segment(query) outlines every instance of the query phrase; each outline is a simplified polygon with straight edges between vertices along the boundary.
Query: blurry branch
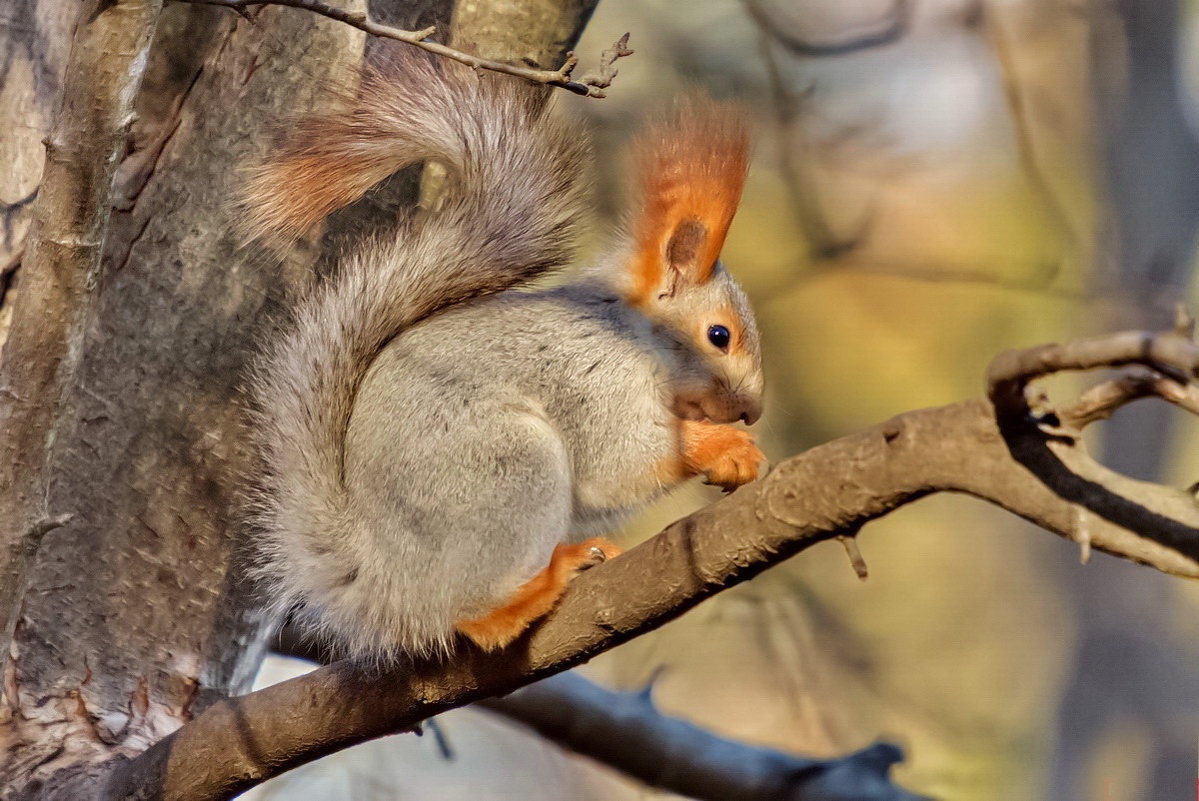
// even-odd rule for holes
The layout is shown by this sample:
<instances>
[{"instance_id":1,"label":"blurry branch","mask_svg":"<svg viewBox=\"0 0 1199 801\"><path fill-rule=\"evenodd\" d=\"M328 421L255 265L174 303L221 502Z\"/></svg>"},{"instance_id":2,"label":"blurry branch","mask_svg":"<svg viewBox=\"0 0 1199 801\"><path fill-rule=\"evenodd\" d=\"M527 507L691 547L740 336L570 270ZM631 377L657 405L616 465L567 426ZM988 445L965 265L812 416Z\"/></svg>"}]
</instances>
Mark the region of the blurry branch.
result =
<instances>
[{"instance_id":1,"label":"blurry branch","mask_svg":"<svg viewBox=\"0 0 1199 801\"><path fill-rule=\"evenodd\" d=\"M1018 69L1015 54L996 12L984 3L980 5L983 26L997 63L1008 114L1022 171L1031 188L1057 229L1075 251L1080 246L1082 238L1072 223L1069 213L1053 189L1038 156L1026 92L1021 87L1022 77ZM1056 271L1048 277L1047 283L1056 277Z\"/></svg>"},{"instance_id":2,"label":"blurry branch","mask_svg":"<svg viewBox=\"0 0 1199 801\"><path fill-rule=\"evenodd\" d=\"M796 156L796 150L807 149L808 143L802 127L802 114L815 90L813 86L797 92L788 87L771 44L777 43L790 53L805 56L843 55L892 43L907 33L911 12L909 0L896 0L881 23L867 32L827 43L812 42L801 36L792 21L781 19L769 2L762 0L743 0L747 13L759 29L762 37L761 53L766 65L771 90L774 95L780 144L780 167L801 230L807 243L810 257L814 262L836 258L854 250L864 241L871 225L872 214L868 212L852 234L839 234L832 229L822 208L813 171Z\"/></svg>"},{"instance_id":3,"label":"blurry branch","mask_svg":"<svg viewBox=\"0 0 1199 801\"><path fill-rule=\"evenodd\" d=\"M178 0L185 2L229 8L245 16L249 7L269 5L284 6L302 9L339 21L373 36L402 42L477 69L484 69L521 78L534 83L561 88L579 95L596 98L607 97L605 92L618 72L613 66L618 59L634 54L627 46L629 37L627 33L601 54L600 73L577 80L572 76L579 61L573 52L567 53L566 60L558 69L550 70L521 66L484 58L461 51L428 39L436 32L436 27L432 26L419 30L406 30L377 23L365 11L350 11L316 0Z\"/></svg>"},{"instance_id":4,"label":"blurry branch","mask_svg":"<svg viewBox=\"0 0 1199 801\"><path fill-rule=\"evenodd\" d=\"M822 541L856 534L863 525L924 496L943 491L970 493L1076 542L1180 576L1199 578L1199 505L1188 493L1118 475L1092 460L1071 420L1089 417L1055 411L1030 388L1030 381L1060 371L1140 365L1181 384L1189 384L1199 369L1199 349L1181 329L1163 334L1133 332L1000 354L988 369L988 398L902 414L882 424L833 441L781 462L767 477L675 523L650 540L574 580L554 612L508 650L486 654L463 645L447 660L376 668L344 661L241 697L223 700L116 771L110 799L141 798L145 788L160 788L159 800L217 801L323 755L384 734L413 730L421 721L446 710L510 692L570 668L669 621L703 601ZM891 796L863 794L857 770L847 770L844 794L813 797L867 799Z\"/></svg>"},{"instance_id":5,"label":"blurry branch","mask_svg":"<svg viewBox=\"0 0 1199 801\"><path fill-rule=\"evenodd\" d=\"M1059 270L1058 262L1049 259L1029 262L1012 266L998 263L954 264L941 263L921 264L903 261L891 262L875 258L856 257L852 256L826 260L809 266L799 276L800 282L813 280L834 273L882 276L929 283L976 284L1016 291L1032 292L1044 296L1076 301L1094 300L1099 297L1095 291L1053 286L1053 279ZM784 287L793 288L797 282L789 278Z\"/></svg>"},{"instance_id":6,"label":"blurry branch","mask_svg":"<svg viewBox=\"0 0 1199 801\"><path fill-rule=\"evenodd\" d=\"M0 246L5 247L11 246L13 222L37 197L37 187L32 192L12 203L0 201L0 229L2 229L2 239L0 239Z\"/></svg>"},{"instance_id":7,"label":"blurry branch","mask_svg":"<svg viewBox=\"0 0 1199 801\"><path fill-rule=\"evenodd\" d=\"M898 748L881 742L846 756L828 760L809 759L724 738L694 724L662 714L653 703L650 686L640 692L622 692L607 689L575 673L561 673L522 688L506 696L481 700L475 705L527 727L555 745L608 766L648 786L702 801L798 801L815 798L857 798L914 801L917 797L891 784L887 777L888 769L903 758ZM329 652L290 624L283 627L271 645L276 653L326 664L331 661ZM859 795L847 795L845 782L851 777L862 784Z\"/></svg>"},{"instance_id":8,"label":"blurry branch","mask_svg":"<svg viewBox=\"0 0 1199 801\"><path fill-rule=\"evenodd\" d=\"M75 373L110 216L112 182L134 115L133 103L143 76L162 0L89 0L80 6L53 126L45 141L46 157L41 183L36 193L17 203L33 202L31 224L21 258L22 287L0 361L0 576L11 582L20 569L31 533L39 530L49 516L44 506L46 473L55 436L58 405ZM10 607L18 602L19 580L8 588ZM3 608L0 615L11 616L11 608ZM7 639L0 646L7 653Z\"/></svg>"},{"instance_id":9,"label":"blurry branch","mask_svg":"<svg viewBox=\"0 0 1199 801\"><path fill-rule=\"evenodd\" d=\"M853 253L869 236L875 211L869 208L849 233L835 232L822 208L812 164L820 157L804 134L803 115L816 90L814 85L797 90L788 86L772 43L778 44L798 55L839 55L890 44L907 33L912 9L908 2L895 2L883 23L872 32L825 45L810 42L795 32L795 22L785 19L768 0L742 0L749 14L759 28L762 38L761 52L774 98L780 144L779 165L800 228L807 243L812 267L805 275L812 278L835 270L890 275L922 281L988 284L1086 300L1088 293L1051 288L1062 269L1063 259L1046 260L1034 266L1027 278L1012 278L1000 270L992 273L960 267L932 268L911 264L864 263L852 258ZM1083 238L1048 179L1036 145L1028 100L1009 40L994 12L978 7L997 63L1020 166L1030 189L1067 243L1077 251Z\"/></svg>"},{"instance_id":10,"label":"blurry branch","mask_svg":"<svg viewBox=\"0 0 1199 801\"><path fill-rule=\"evenodd\" d=\"M749 14L762 30L786 49L798 55L818 57L843 55L892 44L902 38L908 32L912 11L912 0L894 0L885 16L866 30L828 41L814 41L803 36L775 13L770 2L762 0L743 0ZM795 8L790 4L783 4L783 8L790 9Z\"/></svg>"},{"instance_id":11,"label":"blurry branch","mask_svg":"<svg viewBox=\"0 0 1199 801\"><path fill-rule=\"evenodd\" d=\"M892 262L873 257L849 256L812 264L805 262L796 264L797 277L788 276L766 285L761 294L768 297L792 290L801 285L835 274L869 275L933 284L972 285L1005 291L1025 293L1077 304L1105 304L1108 308L1125 309L1138 303L1159 317L1167 315L1178 301L1164 296L1145 299L1133 296L1125 289L1109 281L1095 280L1086 286L1068 285L1053 280L1061 267L1052 259L1026 262L1015 266L982 262L974 264L924 263L901 261ZM1009 276L1008 270L1017 274Z\"/></svg>"},{"instance_id":12,"label":"blurry branch","mask_svg":"<svg viewBox=\"0 0 1199 801\"><path fill-rule=\"evenodd\" d=\"M780 72L777 60L764 37L761 49L775 101L776 120L779 132L779 168L796 214L796 220L806 242L810 259L815 262L836 258L857 248L864 240L869 227L869 218L861 224L860 231L849 236L842 236L833 231L822 209L812 170L796 158L796 151L808 144L800 123L801 110L814 91L812 87L800 93L790 91Z\"/></svg>"},{"instance_id":13,"label":"blurry branch","mask_svg":"<svg viewBox=\"0 0 1199 801\"><path fill-rule=\"evenodd\" d=\"M880 742L847 756L826 760L812 760L723 738L686 721L661 714L647 691L638 693L611 691L572 673L564 673L525 687L507 696L482 701L479 705L521 724L560 746L614 768L650 786L702 801L806 801L810 799L918 799L915 795L894 786L887 777L890 767L902 760L902 752L894 746Z\"/></svg>"}]
</instances>

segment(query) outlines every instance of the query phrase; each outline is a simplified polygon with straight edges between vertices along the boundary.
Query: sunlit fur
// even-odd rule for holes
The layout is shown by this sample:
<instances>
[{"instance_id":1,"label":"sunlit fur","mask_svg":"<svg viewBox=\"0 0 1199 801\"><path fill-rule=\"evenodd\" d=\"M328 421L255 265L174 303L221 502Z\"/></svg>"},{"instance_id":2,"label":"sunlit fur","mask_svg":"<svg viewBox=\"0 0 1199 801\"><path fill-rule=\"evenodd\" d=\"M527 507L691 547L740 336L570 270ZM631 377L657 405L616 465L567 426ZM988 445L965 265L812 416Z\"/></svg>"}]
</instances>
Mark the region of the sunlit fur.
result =
<instances>
[{"instance_id":1,"label":"sunlit fur","mask_svg":"<svg viewBox=\"0 0 1199 801\"><path fill-rule=\"evenodd\" d=\"M608 273L630 305L637 307L673 340L680 360L671 377L674 408L685 419L707 418L716 422L755 421L760 416L763 390L758 331L748 298L717 260L742 192L748 163L749 137L741 121L745 115L736 107L692 96L650 125L634 144L634 179L639 196L629 216L629 252L623 269ZM733 334L727 351L720 351L708 342L707 332L712 324L723 324ZM671 243L682 230L691 242L679 258Z\"/></svg>"},{"instance_id":2,"label":"sunlit fur","mask_svg":"<svg viewBox=\"0 0 1199 801\"><path fill-rule=\"evenodd\" d=\"M635 189L639 196L630 224L636 257L629 266L629 302L637 303L649 302L669 279L664 257L670 241L683 224L693 220L704 229L694 259L692 283L705 283L714 267L740 199L748 165L749 139L738 108L693 95L678 104L670 113L653 122L633 143Z\"/></svg>"},{"instance_id":3,"label":"sunlit fur","mask_svg":"<svg viewBox=\"0 0 1199 801\"><path fill-rule=\"evenodd\" d=\"M442 204L391 241L370 241L296 309L290 332L268 346L252 382L260 449L269 468L258 500L262 561L278 611L299 607L348 653L387 658L402 652L425 654L447 652L458 626L488 616L549 563L556 545L607 531L676 481L707 468L684 459L681 395L689 415L721 420L755 417L762 398L757 333L745 296L715 259L740 190L708 188L703 240L690 236L658 273L664 287L646 304L627 293L644 272L644 231L635 227L613 246L600 268L557 288L535 292L510 289L559 265L572 253L587 151L576 128L543 111L541 91L517 81L405 54L363 77L363 87L333 112L298 124L272 161L255 169L246 194L252 230L262 236L291 239L398 168L428 158L445 163L451 179ZM689 218L671 203L691 208L686 174L672 173L648 213L664 227ZM736 484L757 472L743 467L757 453L746 437L704 437L706 459L724 459L716 442L741 442ZM711 347L704 333L713 320L736 332L727 353ZM488 633L494 643L507 642L516 632ZM651 158L640 169L668 168Z\"/></svg>"}]
</instances>

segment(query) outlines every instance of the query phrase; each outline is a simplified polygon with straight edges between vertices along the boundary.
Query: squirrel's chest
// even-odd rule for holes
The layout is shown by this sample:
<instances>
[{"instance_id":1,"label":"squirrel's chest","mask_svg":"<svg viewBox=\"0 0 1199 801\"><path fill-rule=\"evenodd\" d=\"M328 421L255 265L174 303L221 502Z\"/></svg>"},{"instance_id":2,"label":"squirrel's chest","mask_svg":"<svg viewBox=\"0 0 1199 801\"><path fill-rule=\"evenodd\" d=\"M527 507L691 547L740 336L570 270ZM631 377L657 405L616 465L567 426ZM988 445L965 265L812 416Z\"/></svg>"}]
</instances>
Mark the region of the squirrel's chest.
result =
<instances>
[{"instance_id":1,"label":"squirrel's chest","mask_svg":"<svg viewBox=\"0 0 1199 801\"><path fill-rule=\"evenodd\" d=\"M610 386L603 398L584 401L576 411L566 439L571 460L576 527L581 535L611 530L624 517L654 500L662 493L661 467L677 451L677 433L672 414L658 394L651 376L622 385L622 391L614 391ZM603 412L591 414L587 408L593 404L603 407Z\"/></svg>"}]
</instances>

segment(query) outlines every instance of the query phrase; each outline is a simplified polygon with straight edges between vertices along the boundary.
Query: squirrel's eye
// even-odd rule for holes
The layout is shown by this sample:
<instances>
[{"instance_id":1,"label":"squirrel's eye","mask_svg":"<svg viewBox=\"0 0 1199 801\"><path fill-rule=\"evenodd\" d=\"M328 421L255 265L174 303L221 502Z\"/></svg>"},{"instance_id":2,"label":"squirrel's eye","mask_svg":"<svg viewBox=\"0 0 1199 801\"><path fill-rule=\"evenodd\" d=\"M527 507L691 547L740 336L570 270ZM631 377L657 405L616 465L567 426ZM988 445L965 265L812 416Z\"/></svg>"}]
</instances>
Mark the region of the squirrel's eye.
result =
<instances>
[{"instance_id":1,"label":"squirrel's eye","mask_svg":"<svg viewBox=\"0 0 1199 801\"><path fill-rule=\"evenodd\" d=\"M707 331L707 336L709 340L714 346L723 350L728 347L731 337L729 330L724 325L711 325Z\"/></svg>"}]
</instances>

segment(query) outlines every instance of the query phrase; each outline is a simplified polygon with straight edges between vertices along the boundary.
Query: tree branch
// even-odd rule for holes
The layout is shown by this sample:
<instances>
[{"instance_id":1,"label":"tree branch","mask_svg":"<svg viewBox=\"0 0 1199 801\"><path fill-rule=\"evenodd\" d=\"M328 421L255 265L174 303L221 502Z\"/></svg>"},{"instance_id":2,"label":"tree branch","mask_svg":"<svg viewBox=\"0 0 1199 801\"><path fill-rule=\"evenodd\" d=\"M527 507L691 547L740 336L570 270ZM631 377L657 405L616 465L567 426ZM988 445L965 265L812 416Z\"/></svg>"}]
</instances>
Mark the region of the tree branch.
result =
<instances>
[{"instance_id":1,"label":"tree branch","mask_svg":"<svg viewBox=\"0 0 1199 801\"><path fill-rule=\"evenodd\" d=\"M570 671L531 684L503 697L484 699L475 705L527 727L555 745L608 766L648 786L702 801L780 801L827 798L915 801L918 797L892 785L887 776L889 767L903 758L900 749L882 742L849 755L829 760L810 759L725 738L686 721L665 715L653 703L650 686L639 692L613 691ZM334 661L329 651L292 624L285 624L271 641L273 652L321 664ZM892 759L878 759L888 753Z\"/></svg>"},{"instance_id":2,"label":"tree branch","mask_svg":"<svg viewBox=\"0 0 1199 801\"><path fill-rule=\"evenodd\" d=\"M629 37L627 33L601 54L601 62L598 74L575 80L573 74L579 60L572 52L568 52L565 62L558 69L550 70L521 66L484 58L455 49L428 39L437 31L434 25L420 30L406 30L377 23L364 11L350 11L316 0L178 0L184 2L229 8L244 15L247 9L254 6L275 5L303 9L344 23L373 36L403 42L477 69L484 69L521 78L534 83L562 88L575 94L596 98L606 97L606 90L618 72L613 66L618 59L635 53L627 47Z\"/></svg>"},{"instance_id":3,"label":"tree branch","mask_svg":"<svg viewBox=\"0 0 1199 801\"><path fill-rule=\"evenodd\" d=\"M967 493L994 503L1064 537L1180 576L1199 577L1199 505L1184 492L1119 476L1091 459L1079 435L1054 415L1012 414L1014 397L1023 397L1030 379L1056 371L1142 363L1174 376L1194 376L1199 349L1177 333L1158 335L1137 332L1001 354L988 373L995 403L977 400L909 413L785 460L763 479L678 522L626 554L581 575L569 587L557 609L512 648L488 655L463 645L450 660L373 669L343 661L245 696L222 701L115 772L109 798L218 801L289 769L358 742L414 727L422 720L445 710L511 691L570 668L673 619L704 600L818 543L838 536L855 536L861 526L925 495L943 491Z\"/></svg>"},{"instance_id":4,"label":"tree branch","mask_svg":"<svg viewBox=\"0 0 1199 801\"><path fill-rule=\"evenodd\" d=\"M817 799L915 801L920 797L892 785L887 775L891 766L903 759L900 749L881 742L844 757L827 760L806 759L787 753L723 738L691 723L659 713L648 692L635 693L611 691L574 673L564 673L525 687L505 697L484 700L478 705L526 726L560 746L614 768L650 786L702 801L810 801Z\"/></svg>"},{"instance_id":5,"label":"tree branch","mask_svg":"<svg viewBox=\"0 0 1199 801\"><path fill-rule=\"evenodd\" d=\"M912 14L911 0L894 0L886 15L867 30L828 41L814 41L797 34L795 26L780 19L777 10L761 0L743 0L748 13L761 29L789 51L802 56L816 57L839 56L881 47L894 43L904 37L908 31ZM783 8L794 8L789 4L783 4Z\"/></svg>"}]
</instances>

